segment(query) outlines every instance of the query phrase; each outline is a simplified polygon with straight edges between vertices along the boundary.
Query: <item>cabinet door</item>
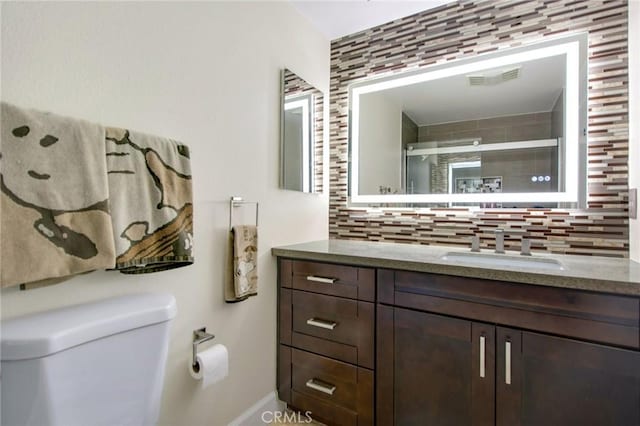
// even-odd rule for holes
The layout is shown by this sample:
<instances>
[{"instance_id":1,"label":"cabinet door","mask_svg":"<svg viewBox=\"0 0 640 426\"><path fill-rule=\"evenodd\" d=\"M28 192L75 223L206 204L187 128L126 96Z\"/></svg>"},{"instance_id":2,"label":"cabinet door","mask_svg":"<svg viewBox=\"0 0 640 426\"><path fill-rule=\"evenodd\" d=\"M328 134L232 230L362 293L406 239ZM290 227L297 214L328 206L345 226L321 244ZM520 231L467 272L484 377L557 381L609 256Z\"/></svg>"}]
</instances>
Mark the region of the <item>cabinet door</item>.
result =
<instances>
[{"instance_id":1,"label":"cabinet door","mask_svg":"<svg viewBox=\"0 0 640 426\"><path fill-rule=\"evenodd\" d=\"M378 312L377 403L378 425L387 425L490 425L494 424L495 364L495 326L404 309L378 305Z\"/></svg>"},{"instance_id":2,"label":"cabinet door","mask_svg":"<svg viewBox=\"0 0 640 426\"><path fill-rule=\"evenodd\" d=\"M500 426L529 425L561 426L570 425L640 425L640 356L639 352L506 328L497 327L496 423Z\"/></svg>"}]
</instances>

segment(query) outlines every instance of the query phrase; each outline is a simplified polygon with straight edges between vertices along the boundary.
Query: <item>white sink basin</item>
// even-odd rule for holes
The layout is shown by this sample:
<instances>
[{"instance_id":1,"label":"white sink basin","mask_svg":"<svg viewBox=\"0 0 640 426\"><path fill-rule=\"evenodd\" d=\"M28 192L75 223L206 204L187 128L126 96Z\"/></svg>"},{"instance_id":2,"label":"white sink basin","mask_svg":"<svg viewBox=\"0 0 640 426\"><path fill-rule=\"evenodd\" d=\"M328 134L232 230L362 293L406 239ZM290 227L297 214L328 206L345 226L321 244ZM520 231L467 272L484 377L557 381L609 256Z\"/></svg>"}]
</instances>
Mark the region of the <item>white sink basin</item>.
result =
<instances>
[{"instance_id":1,"label":"white sink basin","mask_svg":"<svg viewBox=\"0 0 640 426\"><path fill-rule=\"evenodd\" d=\"M443 260L455 263L462 263L475 266L494 267L530 268L538 270L564 270L562 264L556 260L547 258L520 256L515 256L499 254L479 253L449 252L440 257Z\"/></svg>"}]
</instances>

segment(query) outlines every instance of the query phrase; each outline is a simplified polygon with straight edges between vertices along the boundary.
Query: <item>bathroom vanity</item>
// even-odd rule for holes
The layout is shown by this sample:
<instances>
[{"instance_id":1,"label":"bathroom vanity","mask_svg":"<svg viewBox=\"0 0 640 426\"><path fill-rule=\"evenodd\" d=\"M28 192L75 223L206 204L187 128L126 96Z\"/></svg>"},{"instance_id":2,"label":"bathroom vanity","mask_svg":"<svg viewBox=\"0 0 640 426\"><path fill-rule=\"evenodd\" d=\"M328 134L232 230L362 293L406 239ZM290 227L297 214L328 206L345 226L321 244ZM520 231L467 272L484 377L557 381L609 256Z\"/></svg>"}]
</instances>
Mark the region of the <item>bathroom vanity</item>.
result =
<instances>
[{"instance_id":1,"label":"bathroom vanity","mask_svg":"<svg viewBox=\"0 0 640 426\"><path fill-rule=\"evenodd\" d=\"M640 425L640 267L627 259L538 255L521 263L517 254L494 258L487 252L466 260L468 250L444 247L331 240L272 249L278 258L279 314L278 394L283 401L331 425L442 425L595 424Z\"/></svg>"}]
</instances>

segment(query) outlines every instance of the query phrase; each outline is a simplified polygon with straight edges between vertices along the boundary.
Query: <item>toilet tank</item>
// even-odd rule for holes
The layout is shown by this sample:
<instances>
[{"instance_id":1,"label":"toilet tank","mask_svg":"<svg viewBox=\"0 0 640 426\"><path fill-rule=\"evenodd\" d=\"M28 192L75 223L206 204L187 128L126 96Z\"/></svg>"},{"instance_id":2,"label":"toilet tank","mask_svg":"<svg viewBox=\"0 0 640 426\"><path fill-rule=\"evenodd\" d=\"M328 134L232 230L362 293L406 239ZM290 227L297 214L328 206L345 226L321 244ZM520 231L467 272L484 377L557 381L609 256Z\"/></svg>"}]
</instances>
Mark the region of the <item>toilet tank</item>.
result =
<instances>
[{"instance_id":1,"label":"toilet tank","mask_svg":"<svg viewBox=\"0 0 640 426\"><path fill-rule=\"evenodd\" d=\"M175 299L171 294L150 293L128 295L5 320L1 323L1 426L38 425L63 426L154 425L158 419L169 340L169 325L176 313Z\"/></svg>"}]
</instances>

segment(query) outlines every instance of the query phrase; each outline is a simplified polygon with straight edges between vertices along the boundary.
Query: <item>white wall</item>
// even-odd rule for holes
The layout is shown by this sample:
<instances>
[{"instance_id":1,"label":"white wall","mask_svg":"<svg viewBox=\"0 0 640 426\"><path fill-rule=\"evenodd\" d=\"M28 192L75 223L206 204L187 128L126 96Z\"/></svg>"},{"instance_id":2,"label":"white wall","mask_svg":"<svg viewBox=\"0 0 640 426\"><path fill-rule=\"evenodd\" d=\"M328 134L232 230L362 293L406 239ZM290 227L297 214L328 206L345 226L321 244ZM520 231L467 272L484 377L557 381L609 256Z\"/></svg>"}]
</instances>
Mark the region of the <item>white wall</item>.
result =
<instances>
[{"instance_id":1,"label":"white wall","mask_svg":"<svg viewBox=\"0 0 640 426\"><path fill-rule=\"evenodd\" d=\"M360 96L359 127L359 150L358 157L359 195L374 195L379 193L379 186L391 187L392 191L401 190L402 182L401 170L402 162L402 110L400 105L379 93L371 93Z\"/></svg>"},{"instance_id":2,"label":"white wall","mask_svg":"<svg viewBox=\"0 0 640 426\"><path fill-rule=\"evenodd\" d=\"M3 318L134 291L170 292L176 296L179 312L173 324L160 424L167 425L224 425L276 388L276 264L269 251L274 246L328 237L328 197L278 190L280 69L288 67L327 94L329 85L329 42L313 29L287 2L215 2L199 3L165 2L2 3L2 99L20 105L170 137L186 142L191 146L194 187L196 263L189 267L150 275L128 276L113 272L95 272L60 285L22 292L11 289L3 291L1 303ZM229 215L228 196L237 195L260 202L259 295L239 304L223 303L223 262ZM192 330L203 326L216 335L216 341L228 346L231 359L229 376L224 382L202 391L187 373Z\"/></svg>"},{"instance_id":3,"label":"white wall","mask_svg":"<svg viewBox=\"0 0 640 426\"><path fill-rule=\"evenodd\" d=\"M629 3L629 20L628 24L629 34L629 57L628 61L629 65L629 128L629 188L640 188L640 0L631 0ZM630 219L630 259L640 262L640 219Z\"/></svg>"}]
</instances>

